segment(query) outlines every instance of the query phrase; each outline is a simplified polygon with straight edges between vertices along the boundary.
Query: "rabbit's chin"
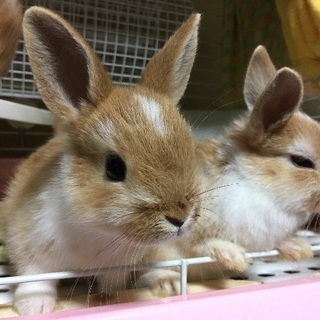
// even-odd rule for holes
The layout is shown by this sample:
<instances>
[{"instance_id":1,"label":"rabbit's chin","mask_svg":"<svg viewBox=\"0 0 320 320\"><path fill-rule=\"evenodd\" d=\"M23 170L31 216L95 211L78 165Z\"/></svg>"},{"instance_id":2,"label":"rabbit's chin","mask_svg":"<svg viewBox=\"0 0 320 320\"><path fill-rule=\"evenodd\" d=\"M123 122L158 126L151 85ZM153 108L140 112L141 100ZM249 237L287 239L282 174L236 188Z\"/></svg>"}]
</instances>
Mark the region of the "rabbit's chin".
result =
<instances>
[{"instance_id":1,"label":"rabbit's chin","mask_svg":"<svg viewBox=\"0 0 320 320\"><path fill-rule=\"evenodd\" d=\"M167 242L174 241L181 238L189 235L191 230L186 228L182 229L179 228L176 232L168 233L166 237L166 234L163 235L157 239L155 239L155 241L151 243L149 241L149 245L150 244L158 245L156 244Z\"/></svg>"},{"instance_id":2,"label":"rabbit's chin","mask_svg":"<svg viewBox=\"0 0 320 320\"><path fill-rule=\"evenodd\" d=\"M152 229L150 233L147 233L140 235L142 236L128 235L128 241L132 244L133 244L137 245L141 247L154 246L164 243L169 242L173 242L184 237L187 237L191 232L193 228L189 227L182 227L180 228L176 228L176 230L168 231L167 232L163 231L158 233L152 233Z\"/></svg>"}]
</instances>

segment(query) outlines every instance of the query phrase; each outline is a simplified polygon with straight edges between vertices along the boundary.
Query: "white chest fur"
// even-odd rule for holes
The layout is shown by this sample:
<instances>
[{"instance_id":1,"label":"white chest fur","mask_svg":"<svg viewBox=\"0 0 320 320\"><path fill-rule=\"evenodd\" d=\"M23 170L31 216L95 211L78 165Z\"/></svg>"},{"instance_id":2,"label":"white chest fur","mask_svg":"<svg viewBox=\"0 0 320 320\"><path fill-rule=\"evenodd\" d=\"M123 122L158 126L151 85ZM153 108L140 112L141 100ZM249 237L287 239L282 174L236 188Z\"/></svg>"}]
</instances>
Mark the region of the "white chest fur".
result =
<instances>
[{"instance_id":1,"label":"white chest fur","mask_svg":"<svg viewBox=\"0 0 320 320\"><path fill-rule=\"evenodd\" d=\"M280 205L273 193L253 179L246 180L236 172L229 172L219 182L219 187L212 190L211 195L207 197L205 206L213 209L206 214L209 215L215 225L220 226L218 237L237 242L249 251L261 251L275 248L287 237L292 235L296 230L306 222L308 217L306 214L290 212L284 209L285 205Z\"/></svg>"},{"instance_id":2,"label":"white chest fur","mask_svg":"<svg viewBox=\"0 0 320 320\"><path fill-rule=\"evenodd\" d=\"M40 194L40 198L41 208L35 217L35 221L36 225L33 231L34 243L39 243L40 247L44 245L48 248L43 257L47 261L46 265L49 270L84 269L99 268L108 266L132 264L139 258L139 252L135 246L124 240L119 231L112 230L111 228L102 232L100 229L91 227L74 218L76 214L69 205L67 200L58 192L54 192L52 186ZM36 239L42 239L41 243Z\"/></svg>"}]
</instances>

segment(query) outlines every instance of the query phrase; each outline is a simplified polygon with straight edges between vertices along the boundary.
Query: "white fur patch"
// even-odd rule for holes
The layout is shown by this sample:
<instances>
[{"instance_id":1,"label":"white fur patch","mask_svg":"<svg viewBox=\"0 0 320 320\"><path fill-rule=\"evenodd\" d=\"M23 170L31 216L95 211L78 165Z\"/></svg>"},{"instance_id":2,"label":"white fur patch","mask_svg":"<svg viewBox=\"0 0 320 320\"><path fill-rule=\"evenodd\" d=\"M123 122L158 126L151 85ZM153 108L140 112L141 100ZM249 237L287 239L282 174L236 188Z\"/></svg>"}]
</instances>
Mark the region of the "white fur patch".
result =
<instances>
[{"instance_id":1,"label":"white fur patch","mask_svg":"<svg viewBox=\"0 0 320 320\"><path fill-rule=\"evenodd\" d=\"M164 136L167 132L166 127L164 123L160 108L156 101L149 99L141 95L136 95L135 97L144 113L150 122L152 122L155 128L160 135Z\"/></svg>"},{"instance_id":2,"label":"white fur patch","mask_svg":"<svg viewBox=\"0 0 320 320\"><path fill-rule=\"evenodd\" d=\"M203 207L213 209L202 213L208 215L215 225L221 225L225 227L224 239L231 240L243 246L249 251L259 251L270 250L276 247L285 239L293 234L302 225L306 222L308 217L302 213L299 207L299 203L302 203L303 197L299 198L298 193L289 197L281 196L278 191L273 188L268 190L265 185L253 176L248 177L245 171L239 172L235 171L231 171L220 181L219 185L224 187L213 189L211 194L207 193L207 200L204 201ZM287 212L282 208L288 208Z\"/></svg>"},{"instance_id":3,"label":"white fur patch","mask_svg":"<svg viewBox=\"0 0 320 320\"><path fill-rule=\"evenodd\" d=\"M99 132L103 139L103 140L107 138L112 139L110 138L116 134L116 131L113 122L110 121L112 120L108 120L103 122L98 123Z\"/></svg>"},{"instance_id":4,"label":"white fur patch","mask_svg":"<svg viewBox=\"0 0 320 320\"><path fill-rule=\"evenodd\" d=\"M56 179L49 184L37 198L42 207L34 216L34 227L32 231L30 246L41 253L38 258L41 263L42 272L57 270L79 269L84 270L105 267L112 265L123 265L134 263L135 259L139 259L139 254L133 249L134 257L128 252L128 244L125 240L125 237L121 237L122 233L112 229L112 226L104 232L100 232L94 227L90 223L90 211L79 220L79 215L73 208L68 198L63 191L65 186L61 184L61 179ZM109 209L114 214L108 214L109 220L115 219L114 224L121 222L121 216L117 221L117 215L110 209L106 207L106 211ZM43 251L43 247L50 244L54 244L49 250ZM71 157L65 156L63 161L67 163L71 161ZM65 168L61 171L61 175L66 175L69 168ZM88 222L86 222L86 216L89 217ZM116 241L113 240L121 238Z\"/></svg>"},{"instance_id":5,"label":"white fur patch","mask_svg":"<svg viewBox=\"0 0 320 320\"><path fill-rule=\"evenodd\" d=\"M112 121L110 120L105 120L103 121L97 120L96 124L97 126L97 130L93 133L95 133L95 140L99 142L100 145L104 146L106 141L108 141L108 143L111 147L112 145L113 139L116 135L116 130L114 125Z\"/></svg>"}]
</instances>

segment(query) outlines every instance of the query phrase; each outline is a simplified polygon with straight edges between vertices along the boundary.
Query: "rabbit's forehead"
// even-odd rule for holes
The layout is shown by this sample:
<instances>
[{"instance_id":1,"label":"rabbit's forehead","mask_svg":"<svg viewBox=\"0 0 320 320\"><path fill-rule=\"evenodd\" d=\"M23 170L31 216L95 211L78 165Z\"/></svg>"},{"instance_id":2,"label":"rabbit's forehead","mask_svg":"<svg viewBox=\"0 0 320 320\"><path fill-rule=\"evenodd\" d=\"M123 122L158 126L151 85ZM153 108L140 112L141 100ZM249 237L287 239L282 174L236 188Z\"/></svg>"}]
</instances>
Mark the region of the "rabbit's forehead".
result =
<instances>
[{"instance_id":1,"label":"rabbit's forehead","mask_svg":"<svg viewBox=\"0 0 320 320\"><path fill-rule=\"evenodd\" d=\"M124 87L124 90L118 90L103 103L96 108L95 111L84 117L84 124L80 123L81 131L84 137L80 139L86 143L85 147L95 148L100 153L107 152L111 150L125 155L130 149L130 154L147 152L156 156L160 153L165 151L167 155L174 154L172 156L188 154L192 140L191 130L181 115L177 107L171 103L169 99L143 92L143 90L130 90Z\"/></svg>"},{"instance_id":2,"label":"rabbit's forehead","mask_svg":"<svg viewBox=\"0 0 320 320\"><path fill-rule=\"evenodd\" d=\"M100 109L104 115L101 119L106 125L109 135L114 132L116 136L128 135L133 138L144 137L148 139L152 137L157 137L161 140L166 139L170 140L176 136L178 130L180 135L189 132L188 127L179 112L177 106L171 104L169 99L137 89L130 91L126 90L116 90Z\"/></svg>"},{"instance_id":3,"label":"rabbit's forehead","mask_svg":"<svg viewBox=\"0 0 320 320\"><path fill-rule=\"evenodd\" d=\"M137 103L147 120L154 128L159 134L161 136L165 136L167 133L167 127L165 124L163 115L163 111L160 106L158 102L155 99L149 98L141 94L135 94L134 97Z\"/></svg>"},{"instance_id":4,"label":"rabbit's forehead","mask_svg":"<svg viewBox=\"0 0 320 320\"><path fill-rule=\"evenodd\" d=\"M320 136L320 124L312 119L304 113L300 112L295 114L291 121L290 126L293 133L293 137L288 147L288 153L299 153L303 155L307 156L314 160L320 159L320 142L319 144Z\"/></svg>"}]
</instances>

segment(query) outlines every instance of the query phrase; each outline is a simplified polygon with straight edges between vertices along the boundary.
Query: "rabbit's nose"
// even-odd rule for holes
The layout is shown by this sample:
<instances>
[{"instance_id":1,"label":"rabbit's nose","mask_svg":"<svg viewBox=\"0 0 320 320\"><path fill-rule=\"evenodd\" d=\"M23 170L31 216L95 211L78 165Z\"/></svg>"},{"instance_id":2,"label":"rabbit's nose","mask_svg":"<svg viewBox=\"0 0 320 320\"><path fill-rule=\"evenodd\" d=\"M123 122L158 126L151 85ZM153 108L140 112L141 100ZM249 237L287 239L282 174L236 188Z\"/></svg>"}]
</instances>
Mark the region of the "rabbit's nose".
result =
<instances>
[{"instance_id":1,"label":"rabbit's nose","mask_svg":"<svg viewBox=\"0 0 320 320\"><path fill-rule=\"evenodd\" d=\"M165 216L166 220L173 225L179 228L183 225L185 221L183 220L182 220L168 216Z\"/></svg>"}]
</instances>

